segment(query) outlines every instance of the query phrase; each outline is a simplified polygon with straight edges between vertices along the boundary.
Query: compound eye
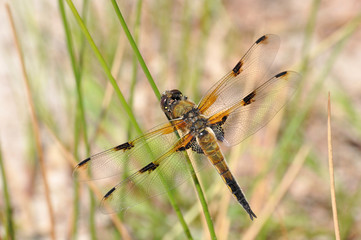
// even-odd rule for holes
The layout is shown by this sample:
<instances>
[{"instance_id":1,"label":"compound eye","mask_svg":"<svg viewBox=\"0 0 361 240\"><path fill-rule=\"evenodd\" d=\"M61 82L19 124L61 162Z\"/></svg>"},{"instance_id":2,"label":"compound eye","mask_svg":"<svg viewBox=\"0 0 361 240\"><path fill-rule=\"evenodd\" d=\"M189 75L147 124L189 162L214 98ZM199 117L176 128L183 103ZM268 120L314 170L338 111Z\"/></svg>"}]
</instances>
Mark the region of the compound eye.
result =
<instances>
[{"instance_id":1,"label":"compound eye","mask_svg":"<svg viewBox=\"0 0 361 240\"><path fill-rule=\"evenodd\" d=\"M162 96L160 103L163 108L165 109L169 108L167 107L168 103L168 98L166 96Z\"/></svg>"},{"instance_id":2,"label":"compound eye","mask_svg":"<svg viewBox=\"0 0 361 240\"><path fill-rule=\"evenodd\" d=\"M183 95L179 90L175 89L173 90L171 90L172 97L171 98L175 100L179 100L178 101L182 99Z\"/></svg>"}]
</instances>

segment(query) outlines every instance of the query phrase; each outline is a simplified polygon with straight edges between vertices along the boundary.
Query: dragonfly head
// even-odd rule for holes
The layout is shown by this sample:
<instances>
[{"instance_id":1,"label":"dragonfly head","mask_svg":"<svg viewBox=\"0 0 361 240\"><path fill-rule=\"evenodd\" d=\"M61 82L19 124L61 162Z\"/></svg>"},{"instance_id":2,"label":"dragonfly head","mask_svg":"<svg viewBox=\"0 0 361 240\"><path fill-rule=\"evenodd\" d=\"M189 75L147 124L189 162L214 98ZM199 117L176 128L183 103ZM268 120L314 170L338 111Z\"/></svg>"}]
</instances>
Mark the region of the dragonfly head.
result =
<instances>
[{"instance_id":1,"label":"dragonfly head","mask_svg":"<svg viewBox=\"0 0 361 240\"><path fill-rule=\"evenodd\" d=\"M162 94L160 102L162 110L166 114L169 119L173 119L178 117L180 116L174 116L174 108L181 102L187 100L187 97L182 94L179 90L175 89L167 91L166 91Z\"/></svg>"}]
</instances>

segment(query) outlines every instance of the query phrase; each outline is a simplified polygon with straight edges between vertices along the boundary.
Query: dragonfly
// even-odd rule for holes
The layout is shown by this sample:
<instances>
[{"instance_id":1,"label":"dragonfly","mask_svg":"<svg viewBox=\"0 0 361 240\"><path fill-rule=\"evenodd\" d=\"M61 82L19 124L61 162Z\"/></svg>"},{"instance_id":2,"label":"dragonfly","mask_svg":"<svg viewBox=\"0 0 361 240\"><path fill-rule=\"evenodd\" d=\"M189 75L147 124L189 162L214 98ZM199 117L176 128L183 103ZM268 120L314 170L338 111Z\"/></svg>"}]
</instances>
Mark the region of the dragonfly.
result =
<instances>
[{"instance_id":1,"label":"dragonfly","mask_svg":"<svg viewBox=\"0 0 361 240\"><path fill-rule=\"evenodd\" d=\"M300 75L293 71L283 71L265 80L266 75L273 62L279 48L280 40L277 35L267 34L258 39L230 71L207 91L197 105L176 89L165 91L162 95L160 101L161 108L167 117L169 121L156 127L139 137L92 156L80 162L75 169L75 174L90 170L92 180L116 177L120 178L119 183L110 189L104 196L101 202L101 209L108 213L125 210L147 199L167 192L177 187L191 177L192 172L189 167L189 159L195 164L210 162L214 167L234 197L241 205L248 214L251 220L257 217L251 208L244 194L227 164L219 145L235 146L267 124L293 95L300 80Z\"/></svg>"}]
</instances>

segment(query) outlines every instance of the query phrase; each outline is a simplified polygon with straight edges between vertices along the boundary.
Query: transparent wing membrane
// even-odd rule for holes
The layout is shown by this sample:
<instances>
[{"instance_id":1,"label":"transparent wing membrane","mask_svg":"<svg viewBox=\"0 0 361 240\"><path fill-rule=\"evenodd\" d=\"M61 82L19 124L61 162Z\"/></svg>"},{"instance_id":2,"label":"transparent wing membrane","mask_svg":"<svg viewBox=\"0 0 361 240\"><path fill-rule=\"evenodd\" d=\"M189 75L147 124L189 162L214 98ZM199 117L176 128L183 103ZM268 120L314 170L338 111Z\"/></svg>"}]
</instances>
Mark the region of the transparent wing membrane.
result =
<instances>
[{"instance_id":1,"label":"transparent wing membrane","mask_svg":"<svg viewBox=\"0 0 361 240\"><path fill-rule=\"evenodd\" d=\"M295 91L300 78L299 73L288 71L276 75L248 94L242 99L229 108L219 112L208 119L212 123L216 123L222 121L224 122L222 126L224 133L224 142L230 146L236 145L249 136L253 134L268 123L292 96Z\"/></svg>"},{"instance_id":2,"label":"transparent wing membrane","mask_svg":"<svg viewBox=\"0 0 361 240\"><path fill-rule=\"evenodd\" d=\"M172 148L179 138L174 133L174 127L177 128L181 126L184 122L175 120L173 126L169 123L163 124L155 128L144 135L132 141L120 145L100 153L94 155L78 164L74 171L74 175L81 174L81 172L90 170L91 174L91 179L102 179L118 175L122 175L126 172L129 173L139 170L139 169L155 159L159 158L165 152Z\"/></svg>"},{"instance_id":3,"label":"transparent wing membrane","mask_svg":"<svg viewBox=\"0 0 361 240\"><path fill-rule=\"evenodd\" d=\"M211 116L221 110L235 104L242 97L264 82L265 75L269 69L273 62L279 48L280 41L278 36L269 34L263 36L257 40L241 59L234 68L213 86L209 89L205 96L203 97L198 106L201 112L207 116Z\"/></svg>"}]
</instances>

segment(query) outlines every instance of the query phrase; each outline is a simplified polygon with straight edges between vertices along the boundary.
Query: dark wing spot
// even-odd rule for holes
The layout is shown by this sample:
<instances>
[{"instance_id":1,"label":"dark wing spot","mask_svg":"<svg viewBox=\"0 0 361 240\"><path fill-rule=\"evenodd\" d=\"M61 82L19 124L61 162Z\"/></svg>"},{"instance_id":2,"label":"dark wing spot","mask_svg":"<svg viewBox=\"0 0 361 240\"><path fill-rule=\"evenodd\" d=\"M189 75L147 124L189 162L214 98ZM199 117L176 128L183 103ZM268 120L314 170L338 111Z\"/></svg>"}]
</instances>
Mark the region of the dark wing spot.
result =
<instances>
[{"instance_id":1,"label":"dark wing spot","mask_svg":"<svg viewBox=\"0 0 361 240\"><path fill-rule=\"evenodd\" d=\"M159 165L159 164L151 162L152 163L150 163L141 169L140 168L139 173L143 173L147 171L150 173L151 172L156 169Z\"/></svg>"},{"instance_id":2,"label":"dark wing spot","mask_svg":"<svg viewBox=\"0 0 361 240\"><path fill-rule=\"evenodd\" d=\"M253 91L244 98L243 99L245 105L247 105L254 101L253 99L256 95L256 93L257 92Z\"/></svg>"},{"instance_id":3,"label":"dark wing spot","mask_svg":"<svg viewBox=\"0 0 361 240\"><path fill-rule=\"evenodd\" d=\"M82 167L87 164L88 161L90 161L90 158L88 158L84 160L79 163L78 166L79 168Z\"/></svg>"},{"instance_id":4,"label":"dark wing spot","mask_svg":"<svg viewBox=\"0 0 361 240\"><path fill-rule=\"evenodd\" d=\"M134 144L132 142L128 142L123 144L122 144L115 147L112 149L115 151L123 150L124 151L128 150L134 147Z\"/></svg>"},{"instance_id":5,"label":"dark wing spot","mask_svg":"<svg viewBox=\"0 0 361 240\"><path fill-rule=\"evenodd\" d=\"M264 41L268 38L264 35L263 36L259 38L256 42L256 44L260 44L259 43Z\"/></svg>"},{"instance_id":6,"label":"dark wing spot","mask_svg":"<svg viewBox=\"0 0 361 240\"><path fill-rule=\"evenodd\" d=\"M235 76L239 75L241 71L241 66L242 68L243 62L241 61L239 61L233 69L232 72L233 70L234 76Z\"/></svg>"},{"instance_id":7,"label":"dark wing spot","mask_svg":"<svg viewBox=\"0 0 361 240\"><path fill-rule=\"evenodd\" d=\"M114 186L112 189L105 194L104 199L106 199L110 197L110 196L116 189Z\"/></svg>"},{"instance_id":8,"label":"dark wing spot","mask_svg":"<svg viewBox=\"0 0 361 240\"><path fill-rule=\"evenodd\" d=\"M277 78L281 77L287 74L287 71L286 71L279 73L276 75L274 76Z\"/></svg>"}]
</instances>

